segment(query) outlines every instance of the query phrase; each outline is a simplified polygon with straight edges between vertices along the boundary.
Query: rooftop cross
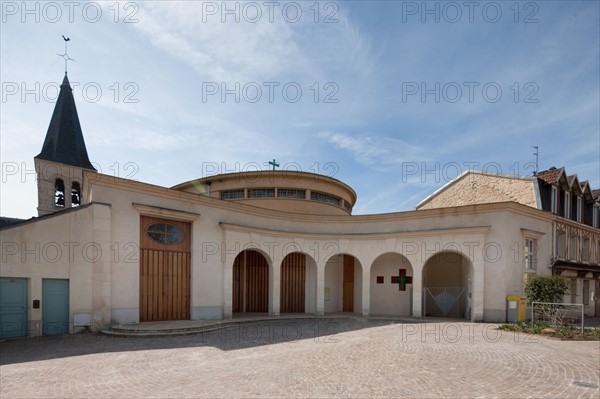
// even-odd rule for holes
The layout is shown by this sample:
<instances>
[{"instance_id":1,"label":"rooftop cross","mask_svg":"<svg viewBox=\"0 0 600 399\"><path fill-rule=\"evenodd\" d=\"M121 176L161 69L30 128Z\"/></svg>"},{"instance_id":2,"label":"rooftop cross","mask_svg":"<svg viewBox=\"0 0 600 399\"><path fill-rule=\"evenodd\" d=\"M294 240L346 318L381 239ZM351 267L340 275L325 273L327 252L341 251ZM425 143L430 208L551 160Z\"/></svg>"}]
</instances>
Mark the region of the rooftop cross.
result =
<instances>
[{"instance_id":1,"label":"rooftop cross","mask_svg":"<svg viewBox=\"0 0 600 399\"><path fill-rule=\"evenodd\" d=\"M267 163L273 167L273 171L275 171L275 168L280 166L279 162L278 164L274 158L273 161L270 161Z\"/></svg>"},{"instance_id":2,"label":"rooftop cross","mask_svg":"<svg viewBox=\"0 0 600 399\"><path fill-rule=\"evenodd\" d=\"M56 54L63 58L65 62L65 74L67 74L67 65L68 61L75 61L75 60L69 57L67 51L67 42L70 41L70 38L68 38L63 35L62 36L62 37L65 43L65 49L64 54Z\"/></svg>"}]
</instances>

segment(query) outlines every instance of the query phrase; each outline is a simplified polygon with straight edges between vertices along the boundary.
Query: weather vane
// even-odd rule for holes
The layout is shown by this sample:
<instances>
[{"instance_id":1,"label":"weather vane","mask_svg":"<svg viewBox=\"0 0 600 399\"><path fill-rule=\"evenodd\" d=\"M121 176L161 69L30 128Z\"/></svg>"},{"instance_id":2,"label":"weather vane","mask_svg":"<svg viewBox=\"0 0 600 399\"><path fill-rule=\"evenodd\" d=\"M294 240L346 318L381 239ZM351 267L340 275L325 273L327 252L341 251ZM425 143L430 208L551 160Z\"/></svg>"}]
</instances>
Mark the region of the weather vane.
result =
<instances>
[{"instance_id":1,"label":"weather vane","mask_svg":"<svg viewBox=\"0 0 600 399\"><path fill-rule=\"evenodd\" d=\"M62 36L62 37L65 43L65 47L64 54L56 54L63 58L65 62L65 76L67 73L67 65L68 61L76 61L68 56L67 48L67 44L70 40L70 38L68 38L63 35Z\"/></svg>"}]
</instances>

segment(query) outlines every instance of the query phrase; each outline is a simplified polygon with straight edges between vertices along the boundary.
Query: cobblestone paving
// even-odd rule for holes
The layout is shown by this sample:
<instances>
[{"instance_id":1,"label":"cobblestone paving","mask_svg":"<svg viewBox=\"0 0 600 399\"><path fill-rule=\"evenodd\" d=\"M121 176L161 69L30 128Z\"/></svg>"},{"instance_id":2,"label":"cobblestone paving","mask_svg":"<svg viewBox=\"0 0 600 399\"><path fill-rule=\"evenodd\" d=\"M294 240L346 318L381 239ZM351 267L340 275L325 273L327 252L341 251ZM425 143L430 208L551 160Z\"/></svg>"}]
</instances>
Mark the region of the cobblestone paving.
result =
<instances>
[{"instance_id":1,"label":"cobblestone paving","mask_svg":"<svg viewBox=\"0 0 600 399\"><path fill-rule=\"evenodd\" d=\"M336 320L272 321L230 326L224 330L188 336L145 338L128 338L97 335L83 335L10 341L0 344L0 398L127 397L328 397L461 398L465 397L526 398L600 398L600 344L596 342L569 342L496 330L495 325L462 323L395 324L386 321Z\"/></svg>"}]
</instances>

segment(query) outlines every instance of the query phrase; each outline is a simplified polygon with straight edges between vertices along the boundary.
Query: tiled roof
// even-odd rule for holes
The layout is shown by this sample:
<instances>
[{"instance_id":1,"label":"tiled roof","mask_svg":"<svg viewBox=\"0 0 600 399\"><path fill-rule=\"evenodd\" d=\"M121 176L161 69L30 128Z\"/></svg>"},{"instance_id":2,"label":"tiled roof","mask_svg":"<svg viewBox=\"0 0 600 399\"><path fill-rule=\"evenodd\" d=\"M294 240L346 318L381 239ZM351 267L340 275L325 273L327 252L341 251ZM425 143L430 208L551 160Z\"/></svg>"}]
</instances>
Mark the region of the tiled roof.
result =
<instances>
[{"instance_id":1,"label":"tiled roof","mask_svg":"<svg viewBox=\"0 0 600 399\"><path fill-rule=\"evenodd\" d=\"M598 199L600 198L600 189L595 189L597 190L592 190L592 194L593 198L597 200Z\"/></svg>"},{"instance_id":2,"label":"tiled roof","mask_svg":"<svg viewBox=\"0 0 600 399\"><path fill-rule=\"evenodd\" d=\"M558 168L550 169L545 171L539 172L536 175L538 178L548 183L549 184L555 184L557 183L561 173L564 172L564 167L560 167L562 168Z\"/></svg>"}]
</instances>

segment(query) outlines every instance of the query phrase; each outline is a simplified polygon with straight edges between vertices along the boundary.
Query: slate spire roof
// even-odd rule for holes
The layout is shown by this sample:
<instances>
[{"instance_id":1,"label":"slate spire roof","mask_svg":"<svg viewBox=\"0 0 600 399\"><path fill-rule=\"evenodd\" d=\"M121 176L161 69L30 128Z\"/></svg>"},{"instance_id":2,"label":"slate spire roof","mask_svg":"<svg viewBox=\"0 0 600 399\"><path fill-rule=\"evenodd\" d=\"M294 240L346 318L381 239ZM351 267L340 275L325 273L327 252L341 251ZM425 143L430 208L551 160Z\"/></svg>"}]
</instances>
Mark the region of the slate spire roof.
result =
<instances>
[{"instance_id":1,"label":"slate spire roof","mask_svg":"<svg viewBox=\"0 0 600 399\"><path fill-rule=\"evenodd\" d=\"M63 80L43 146L40 154L34 158L37 158L93 170L95 169L89 160L83 136L71 87L66 72Z\"/></svg>"}]
</instances>

